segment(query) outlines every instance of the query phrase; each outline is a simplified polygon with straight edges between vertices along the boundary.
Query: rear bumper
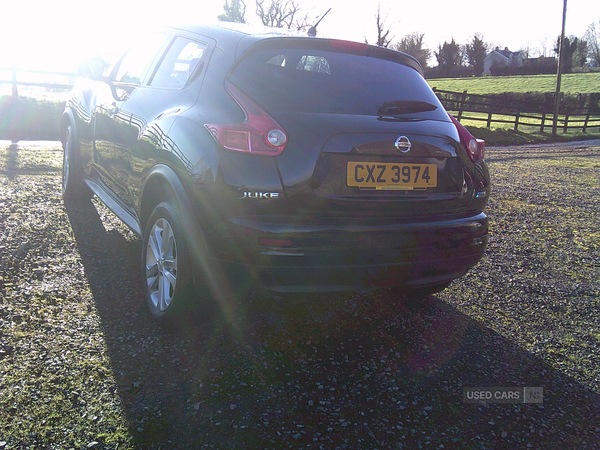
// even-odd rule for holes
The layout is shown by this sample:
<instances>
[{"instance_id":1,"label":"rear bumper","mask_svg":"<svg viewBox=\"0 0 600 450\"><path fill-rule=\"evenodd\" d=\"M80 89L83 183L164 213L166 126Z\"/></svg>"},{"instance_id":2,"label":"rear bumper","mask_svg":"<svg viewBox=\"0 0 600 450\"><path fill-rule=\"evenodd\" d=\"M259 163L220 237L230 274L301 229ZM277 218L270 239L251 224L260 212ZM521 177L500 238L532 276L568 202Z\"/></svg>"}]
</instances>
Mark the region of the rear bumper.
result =
<instances>
[{"instance_id":1,"label":"rear bumper","mask_svg":"<svg viewBox=\"0 0 600 450\"><path fill-rule=\"evenodd\" d=\"M284 217L238 218L229 220L212 239L215 261L224 267L232 284L253 282L268 290L279 292L325 292L349 290L367 287L388 287L402 285L418 287L445 283L462 276L481 259L487 244L488 220L484 213L472 217L441 221L426 221L406 223L347 224L291 222ZM260 238L275 241L287 241L283 247L271 247L259 244Z\"/></svg>"}]
</instances>

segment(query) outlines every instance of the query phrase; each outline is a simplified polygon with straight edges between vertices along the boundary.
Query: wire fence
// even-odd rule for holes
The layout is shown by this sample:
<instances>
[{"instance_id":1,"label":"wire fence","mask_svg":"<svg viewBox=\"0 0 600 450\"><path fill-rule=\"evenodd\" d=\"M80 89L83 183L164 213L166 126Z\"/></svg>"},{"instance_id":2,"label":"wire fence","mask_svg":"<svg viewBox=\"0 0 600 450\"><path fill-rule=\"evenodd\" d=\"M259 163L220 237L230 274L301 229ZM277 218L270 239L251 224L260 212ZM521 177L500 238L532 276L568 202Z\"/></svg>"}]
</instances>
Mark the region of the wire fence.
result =
<instances>
[{"instance_id":1,"label":"wire fence","mask_svg":"<svg viewBox=\"0 0 600 450\"><path fill-rule=\"evenodd\" d=\"M0 85L8 85L12 86L11 92L11 96L16 99L19 95L19 87L25 87L29 88L34 87L59 91L67 91L73 88L74 81L79 75L74 73L45 71L41 70L22 70L15 67L9 68L0 67Z\"/></svg>"},{"instance_id":2,"label":"wire fence","mask_svg":"<svg viewBox=\"0 0 600 450\"><path fill-rule=\"evenodd\" d=\"M59 133L60 121L68 92L74 84L78 75L72 73L35 70L18 70L14 68L0 68L0 139L8 139L17 140L34 139L55 140L60 138Z\"/></svg>"}]
</instances>

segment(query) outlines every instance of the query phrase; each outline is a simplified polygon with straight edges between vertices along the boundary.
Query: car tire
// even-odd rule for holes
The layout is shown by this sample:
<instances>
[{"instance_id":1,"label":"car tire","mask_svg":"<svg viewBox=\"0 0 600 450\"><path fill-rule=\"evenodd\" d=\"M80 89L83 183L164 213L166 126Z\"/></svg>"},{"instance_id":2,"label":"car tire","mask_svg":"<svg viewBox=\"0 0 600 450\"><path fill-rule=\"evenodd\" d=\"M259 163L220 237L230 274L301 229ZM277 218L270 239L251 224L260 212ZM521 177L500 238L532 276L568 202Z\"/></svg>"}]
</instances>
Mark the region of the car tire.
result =
<instances>
[{"instance_id":1,"label":"car tire","mask_svg":"<svg viewBox=\"0 0 600 450\"><path fill-rule=\"evenodd\" d=\"M64 130L63 139L63 158L62 181L62 191L63 199L67 202L79 202L91 199L93 194L87 185L83 182L78 143L75 137L73 125L69 124Z\"/></svg>"},{"instance_id":2,"label":"car tire","mask_svg":"<svg viewBox=\"0 0 600 450\"><path fill-rule=\"evenodd\" d=\"M160 325L170 328L180 324L190 309L190 301L193 294L193 284L191 268L191 260L187 240L181 215L176 205L169 201L164 201L156 206L149 218L143 235L142 252L142 273L143 287L148 308L154 320Z\"/></svg>"}]
</instances>

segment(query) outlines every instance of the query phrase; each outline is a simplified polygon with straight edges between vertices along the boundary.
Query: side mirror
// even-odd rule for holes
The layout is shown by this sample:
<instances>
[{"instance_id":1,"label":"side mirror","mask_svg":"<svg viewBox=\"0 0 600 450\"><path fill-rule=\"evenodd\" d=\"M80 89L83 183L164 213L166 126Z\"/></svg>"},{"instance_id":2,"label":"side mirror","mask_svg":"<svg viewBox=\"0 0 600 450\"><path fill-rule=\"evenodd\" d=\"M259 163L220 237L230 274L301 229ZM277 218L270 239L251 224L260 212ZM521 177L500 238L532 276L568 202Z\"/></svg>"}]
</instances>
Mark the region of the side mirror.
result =
<instances>
[{"instance_id":1,"label":"side mirror","mask_svg":"<svg viewBox=\"0 0 600 450\"><path fill-rule=\"evenodd\" d=\"M87 78L94 80L100 81L104 80L104 71L107 65L103 59L96 57L84 61L79 64L79 73L82 77Z\"/></svg>"}]
</instances>

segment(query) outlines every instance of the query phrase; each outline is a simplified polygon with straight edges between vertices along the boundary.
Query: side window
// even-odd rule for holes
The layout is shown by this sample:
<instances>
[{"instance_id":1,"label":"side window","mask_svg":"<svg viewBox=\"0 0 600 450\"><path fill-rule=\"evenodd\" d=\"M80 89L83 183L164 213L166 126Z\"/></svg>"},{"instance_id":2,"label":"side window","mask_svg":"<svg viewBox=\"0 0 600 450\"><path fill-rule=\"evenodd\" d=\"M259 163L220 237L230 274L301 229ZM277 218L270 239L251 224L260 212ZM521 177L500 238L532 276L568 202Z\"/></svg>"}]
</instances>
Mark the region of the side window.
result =
<instances>
[{"instance_id":1,"label":"side window","mask_svg":"<svg viewBox=\"0 0 600 450\"><path fill-rule=\"evenodd\" d=\"M194 77L195 77L201 72L203 63L202 58L207 48L206 44L190 40L190 39L179 37L174 40L159 66L150 83L151 86L175 89L182 89Z\"/></svg>"},{"instance_id":2,"label":"side window","mask_svg":"<svg viewBox=\"0 0 600 450\"><path fill-rule=\"evenodd\" d=\"M134 84L140 84L144 74L156 56L166 37L165 33L153 33L146 36L132 47L123 58L120 63L115 80L118 82Z\"/></svg>"}]
</instances>

